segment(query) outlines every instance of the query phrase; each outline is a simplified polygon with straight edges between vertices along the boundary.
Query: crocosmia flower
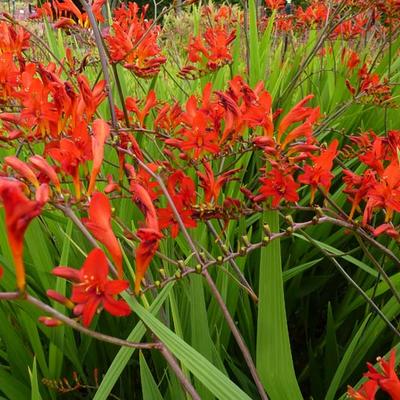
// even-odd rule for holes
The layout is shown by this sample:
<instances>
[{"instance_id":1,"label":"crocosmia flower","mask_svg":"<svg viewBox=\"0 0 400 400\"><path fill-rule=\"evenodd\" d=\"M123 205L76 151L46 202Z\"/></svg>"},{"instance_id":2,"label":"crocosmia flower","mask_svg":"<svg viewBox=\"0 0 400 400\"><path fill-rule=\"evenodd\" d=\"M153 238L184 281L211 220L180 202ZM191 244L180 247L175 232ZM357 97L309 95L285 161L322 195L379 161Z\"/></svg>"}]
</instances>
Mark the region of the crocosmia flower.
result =
<instances>
[{"instance_id":1,"label":"crocosmia flower","mask_svg":"<svg viewBox=\"0 0 400 400\"><path fill-rule=\"evenodd\" d=\"M70 280L74 283L72 292L71 301L76 304L73 311L75 315L81 316L83 325L87 327L91 324L96 311L101 311L103 308L112 315L117 316L125 316L129 315L131 311L127 303L121 299L116 299L117 295L129 287L128 281L122 280L112 280L108 278L109 268L107 260L105 255L101 249L94 249L88 255L81 269L77 270L73 268L60 266L53 269L53 274Z\"/></svg>"}]
</instances>

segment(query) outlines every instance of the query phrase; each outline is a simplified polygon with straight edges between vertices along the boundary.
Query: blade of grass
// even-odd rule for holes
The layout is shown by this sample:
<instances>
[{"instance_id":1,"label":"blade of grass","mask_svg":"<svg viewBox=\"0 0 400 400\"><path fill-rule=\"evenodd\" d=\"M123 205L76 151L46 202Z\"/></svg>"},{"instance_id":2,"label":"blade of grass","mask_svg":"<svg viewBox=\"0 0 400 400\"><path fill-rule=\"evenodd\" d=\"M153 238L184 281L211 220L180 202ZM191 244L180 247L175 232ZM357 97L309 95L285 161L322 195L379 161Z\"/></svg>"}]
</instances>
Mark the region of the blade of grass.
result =
<instances>
[{"instance_id":1,"label":"blade of grass","mask_svg":"<svg viewBox=\"0 0 400 400\"><path fill-rule=\"evenodd\" d=\"M261 250L259 286L259 296L257 324L257 349L256 353L257 369L269 395L272 400L288 400L303 399L297 381L294 369L290 345L285 306L281 258L280 240L275 240ZM277 211L267 211L264 215L264 222L268 223L272 232L279 232L279 216Z\"/></svg>"}]
</instances>

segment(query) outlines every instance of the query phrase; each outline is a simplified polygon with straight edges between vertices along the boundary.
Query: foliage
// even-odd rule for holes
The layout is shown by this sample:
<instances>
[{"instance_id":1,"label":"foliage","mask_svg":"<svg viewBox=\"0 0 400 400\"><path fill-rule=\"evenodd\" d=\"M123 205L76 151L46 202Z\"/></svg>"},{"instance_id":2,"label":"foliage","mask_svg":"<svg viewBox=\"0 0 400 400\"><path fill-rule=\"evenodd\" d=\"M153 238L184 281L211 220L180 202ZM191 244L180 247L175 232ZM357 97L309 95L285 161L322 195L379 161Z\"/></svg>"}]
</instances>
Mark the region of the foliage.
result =
<instances>
[{"instance_id":1,"label":"foliage","mask_svg":"<svg viewBox=\"0 0 400 400\"><path fill-rule=\"evenodd\" d=\"M78 9L71 0L42 4L31 21L18 22L5 13L0 15L0 123L1 154L0 199L3 206L0 263L0 395L9 399L106 398L284 399L319 398L334 399L347 394L372 399L378 386L396 399L395 351L369 368L367 385L359 379L367 361L398 347L397 319L400 311L399 238L400 182L398 107L400 64L398 60L400 10L397 1L355 0L311 3L286 14L281 1L268 0L266 16L261 16L253 0L243 10L239 6L184 4L178 14L172 6L163 10L131 3L112 9L104 0L96 0Z\"/></svg>"}]
</instances>

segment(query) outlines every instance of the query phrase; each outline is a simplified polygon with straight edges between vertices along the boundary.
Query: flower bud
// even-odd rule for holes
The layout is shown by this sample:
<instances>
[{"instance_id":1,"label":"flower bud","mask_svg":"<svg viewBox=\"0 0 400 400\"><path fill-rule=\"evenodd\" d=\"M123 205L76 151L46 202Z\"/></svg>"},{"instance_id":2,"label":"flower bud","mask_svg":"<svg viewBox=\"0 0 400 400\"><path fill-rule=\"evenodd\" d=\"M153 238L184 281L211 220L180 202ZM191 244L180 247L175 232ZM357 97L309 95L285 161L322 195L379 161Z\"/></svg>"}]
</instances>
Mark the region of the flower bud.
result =
<instances>
[{"instance_id":1,"label":"flower bud","mask_svg":"<svg viewBox=\"0 0 400 400\"><path fill-rule=\"evenodd\" d=\"M270 237L268 236L264 236L262 240L262 245L264 246L268 245L270 241Z\"/></svg>"},{"instance_id":2,"label":"flower bud","mask_svg":"<svg viewBox=\"0 0 400 400\"><path fill-rule=\"evenodd\" d=\"M264 224L263 227L264 234L269 237L273 236L272 235L271 229L270 228L268 224Z\"/></svg>"},{"instance_id":3,"label":"flower bud","mask_svg":"<svg viewBox=\"0 0 400 400\"><path fill-rule=\"evenodd\" d=\"M49 298L63 305L72 310L75 306L75 305L72 301L61 294L53 290L49 289L46 293Z\"/></svg>"},{"instance_id":4,"label":"flower bud","mask_svg":"<svg viewBox=\"0 0 400 400\"><path fill-rule=\"evenodd\" d=\"M53 275L69 280L73 282L80 282L80 275L79 271L69 267L67 267L60 266L55 268L52 271Z\"/></svg>"},{"instance_id":5,"label":"flower bud","mask_svg":"<svg viewBox=\"0 0 400 400\"><path fill-rule=\"evenodd\" d=\"M48 327L57 327L63 324L62 322L54 318L45 316L41 316L38 320L43 324Z\"/></svg>"},{"instance_id":6,"label":"flower bud","mask_svg":"<svg viewBox=\"0 0 400 400\"><path fill-rule=\"evenodd\" d=\"M243 242L246 247L250 247L251 245L251 244L247 235L243 235L241 238Z\"/></svg>"},{"instance_id":7,"label":"flower bud","mask_svg":"<svg viewBox=\"0 0 400 400\"><path fill-rule=\"evenodd\" d=\"M180 272L179 270L175 272L175 277L177 280L182 278L181 270Z\"/></svg>"}]
</instances>

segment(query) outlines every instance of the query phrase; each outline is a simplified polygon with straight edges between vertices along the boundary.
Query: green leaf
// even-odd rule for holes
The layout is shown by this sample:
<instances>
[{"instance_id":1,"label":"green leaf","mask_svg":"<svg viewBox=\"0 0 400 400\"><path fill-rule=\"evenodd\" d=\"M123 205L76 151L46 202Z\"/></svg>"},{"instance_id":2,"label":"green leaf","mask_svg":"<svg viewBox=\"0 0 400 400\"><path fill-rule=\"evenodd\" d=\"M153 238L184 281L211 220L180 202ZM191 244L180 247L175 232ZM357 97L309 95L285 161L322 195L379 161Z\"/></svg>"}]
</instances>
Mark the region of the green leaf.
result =
<instances>
[{"instance_id":1,"label":"green leaf","mask_svg":"<svg viewBox=\"0 0 400 400\"><path fill-rule=\"evenodd\" d=\"M111 365L107 371L93 399L94 400L107 400L111 391L125 367L135 351L135 349L123 347L118 352ZM165 286L165 287L150 307L148 312L151 313L157 314L165 300L168 298L168 295L174 284L170 284ZM146 329L143 323L139 322L126 339L130 341L139 342L143 337L146 331Z\"/></svg>"},{"instance_id":2,"label":"green leaf","mask_svg":"<svg viewBox=\"0 0 400 400\"><path fill-rule=\"evenodd\" d=\"M1 365L0 368L0 392L7 396L10 400L23 399L29 399L30 395L30 390L23 382L19 380L13 375L5 371Z\"/></svg>"},{"instance_id":3,"label":"green leaf","mask_svg":"<svg viewBox=\"0 0 400 400\"><path fill-rule=\"evenodd\" d=\"M250 62L250 79L249 79L251 87L254 87L257 82L261 80L260 71L260 58L259 43L258 32L257 17L255 1L253 0L248 1L249 13L249 40Z\"/></svg>"},{"instance_id":4,"label":"green leaf","mask_svg":"<svg viewBox=\"0 0 400 400\"><path fill-rule=\"evenodd\" d=\"M348 346L344 355L338 367L330 385L328 391L326 395L325 400L334 400L336 393L340 386L342 382L342 378L345 373L348 366L352 361L352 357L357 345L359 340L363 333L366 325L370 317L367 317L362 324Z\"/></svg>"},{"instance_id":5,"label":"green leaf","mask_svg":"<svg viewBox=\"0 0 400 400\"><path fill-rule=\"evenodd\" d=\"M163 396L161 394L152 374L142 353L139 354L140 374L141 378L142 392L143 400L163 400Z\"/></svg>"},{"instance_id":6,"label":"green leaf","mask_svg":"<svg viewBox=\"0 0 400 400\"><path fill-rule=\"evenodd\" d=\"M193 374L201 382L217 397L222 400L233 400L250 399L250 397L245 393L225 375L212 364L203 356L186 343L163 324L148 311L139 304L136 299L126 296L125 299L130 305L132 309L142 320L149 328L167 347L181 363L187 367Z\"/></svg>"},{"instance_id":7,"label":"green leaf","mask_svg":"<svg viewBox=\"0 0 400 400\"><path fill-rule=\"evenodd\" d=\"M261 250L259 286L259 296L257 326L257 344L256 363L258 372L270 398L274 400L288 400L303 399L297 381L294 369L290 345L286 316L282 270L280 240L275 240ZM275 211L267 211L264 216L264 223L268 223L273 233L279 231L279 214Z\"/></svg>"},{"instance_id":8,"label":"green leaf","mask_svg":"<svg viewBox=\"0 0 400 400\"><path fill-rule=\"evenodd\" d=\"M40 394L38 382L37 369L36 358L34 358L32 372L29 368L30 379L31 383L31 400L42 400L41 394Z\"/></svg>"},{"instance_id":9,"label":"green leaf","mask_svg":"<svg viewBox=\"0 0 400 400\"><path fill-rule=\"evenodd\" d=\"M55 329L51 330L50 334L53 339L51 341L49 351L49 361L50 377L55 378L59 378L60 376L63 363L64 354L63 354L65 335L65 328L63 325ZM71 243L71 241L67 239L72 236L73 221L68 220L66 231L67 238L64 240L59 265L68 265ZM57 278L56 283L55 290L62 295L66 296L66 283L65 279ZM65 311L65 307L55 301L53 307L58 311L64 313ZM59 344L56 347L55 343Z\"/></svg>"}]
</instances>

